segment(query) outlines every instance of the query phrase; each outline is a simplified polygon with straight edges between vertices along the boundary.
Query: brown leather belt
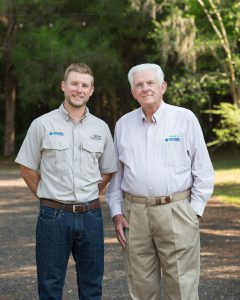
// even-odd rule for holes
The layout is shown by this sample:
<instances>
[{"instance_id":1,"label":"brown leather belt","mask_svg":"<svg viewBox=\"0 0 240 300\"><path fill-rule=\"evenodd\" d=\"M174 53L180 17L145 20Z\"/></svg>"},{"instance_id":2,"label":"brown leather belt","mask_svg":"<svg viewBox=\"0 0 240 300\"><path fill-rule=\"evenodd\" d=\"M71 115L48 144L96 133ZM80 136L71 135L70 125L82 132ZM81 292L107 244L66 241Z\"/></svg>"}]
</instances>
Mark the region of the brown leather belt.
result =
<instances>
[{"instance_id":1,"label":"brown leather belt","mask_svg":"<svg viewBox=\"0 0 240 300\"><path fill-rule=\"evenodd\" d=\"M190 189L187 190L182 192L175 193L171 195L167 196L151 197L141 197L130 194L126 192L125 191L125 195L126 199L134 203L140 204L144 204L152 206L161 205L167 204L173 202L186 199L186 198L190 197L191 193Z\"/></svg>"},{"instance_id":2,"label":"brown leather belt","mask_svg":"<svg viewBox=\"0 0 240 300\"><path fill-rule=\"evenodd\" d=\"M40 204L48 207L62 210L75 213L82 213L91 210L96 209L100 207L100 202L98 198L94 200L87 202L76 204L69 204L61 203L56 201L43 198L40 199Z\"/></svg>"}]
</instances>

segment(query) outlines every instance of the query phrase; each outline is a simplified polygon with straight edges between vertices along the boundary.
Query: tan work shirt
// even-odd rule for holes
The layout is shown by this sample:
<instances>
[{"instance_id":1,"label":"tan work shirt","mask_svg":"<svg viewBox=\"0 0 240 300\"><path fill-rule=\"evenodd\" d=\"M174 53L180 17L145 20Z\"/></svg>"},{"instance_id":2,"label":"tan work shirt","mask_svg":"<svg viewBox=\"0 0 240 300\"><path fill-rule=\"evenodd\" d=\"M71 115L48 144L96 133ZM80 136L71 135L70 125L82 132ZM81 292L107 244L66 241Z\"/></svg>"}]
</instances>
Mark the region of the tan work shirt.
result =
<instances>
[{"instance_id":1,"label":"tan work shirt","mask_svg":"<svg viewBox=\"0 0 240 300\"><path fill-rule=\"evenodd\" d=\"M78 124L75 124L62 104L59 109L54 110L34 120L31 125L15 161L20 164L39 172L41 179L37 191L37 197L42 198L54 199L61 202L70 203L76 203L90 201L99 197L98 183L102 181L101 174L108 174L117 171L115 153L112 138L109 128L105 122L89 113L87 108L85 116Z\"/></svg>"}]
</instances>

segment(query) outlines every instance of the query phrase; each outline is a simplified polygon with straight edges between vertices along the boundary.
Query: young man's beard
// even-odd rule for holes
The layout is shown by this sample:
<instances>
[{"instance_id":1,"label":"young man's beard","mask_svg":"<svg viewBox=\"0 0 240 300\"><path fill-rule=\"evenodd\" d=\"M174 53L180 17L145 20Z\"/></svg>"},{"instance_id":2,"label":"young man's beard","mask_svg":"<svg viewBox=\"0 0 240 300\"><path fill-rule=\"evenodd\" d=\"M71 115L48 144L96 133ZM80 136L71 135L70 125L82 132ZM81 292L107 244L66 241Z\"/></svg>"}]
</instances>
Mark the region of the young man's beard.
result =
<instances>
[{"instance_id":1,"label":"young man's beard","mask_svg":"<svg viewBox=\"0 0 240 300\"><path fill-rule=\"evenodd\" d=\"M75 108L79 108L85 106L87 102L87 100L84 100L79 103L76 103L72 101L70 97L65 97L65 99L69 105Z\"/></svg>"}]
</instances>

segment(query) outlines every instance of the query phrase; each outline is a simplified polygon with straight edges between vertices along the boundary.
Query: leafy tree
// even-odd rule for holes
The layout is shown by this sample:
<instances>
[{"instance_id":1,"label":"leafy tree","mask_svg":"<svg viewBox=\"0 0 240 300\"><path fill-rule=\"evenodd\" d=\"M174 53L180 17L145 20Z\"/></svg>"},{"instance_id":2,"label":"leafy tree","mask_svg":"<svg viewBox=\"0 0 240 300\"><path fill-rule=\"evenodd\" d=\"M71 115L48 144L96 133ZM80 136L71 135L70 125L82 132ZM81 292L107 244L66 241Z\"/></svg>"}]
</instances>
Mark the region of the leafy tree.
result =
<instances>
[{"instance_id":1,"label":"leafy tree","mask_svg":"<svg viewBox=\"0 0 240 300\"><path fill-rule=\"evenodd\" d=\"M208 19L215 34L212 38L214 43L217 47L212 47L213 54L220 64L221 68L228 78L233 101L240 109L240 90L239 83L240 85L239 74L237 70L239 67L239 53L240 31L239 17L240 1L232 1L232 10L229 9L229 0L226 7L226 1L222 1L221 5L216 5L213 0L196 0L201 6ZM220 45L222 51L216 51L219 47Z\"/></svg>"},{"instance_id":2,"label":"leafy tree","mask_svg":"<svg viewBox=\"0 0 240 300\"><path fill-rule=\"evenodd\" d=\"M239 54L240 46L240 1L231 1L231 9L229 9L229 1L221 1L218 3L213 0L197 0L205 14L212 28L213 33L210 39L205 43L206 49L210 50L212 55L220 67L220 71L205 77L209 79L219 74L217 82L220 82L221 79L225 81L228 87L229 94L231 95L233 104L225 102L221 102L219 105L214 105L214 109L208 111L211 114L217 115L220 117L217 127L212 130L216 135L216 139L208 145L212 146L216 144L220 145L229 142L239 144L240 130L240 79L239 64L240 58Z\"/></svg>"},{"instance_id":3,"label":"leafy tree","mask_svg":"<svg viewBox=\"0 0 240 300\"><path fill-rule=\"evenodd\" d=\"M174 0L170 2L164 0L158 6L158 12L156 20L154 22L154 31L149 35L157 45L157 51L153 57L156 60L160 60L163 66L166 66L166 72L170 85L167 95L170 102L187 106L197 113L201 119L200 111L210 107L217 104L218 111L223 111L223 107L218 105L222 102L231 101L239 110L240 106L240 80L239 64L240 58L239 54L240 40L240 15L239 11L240 5L239 1L231 0L229 6L229 1L221 0L190 0L186 1L178 0ZM210 109L210 114L209 119L215 121L211 116L217 112ZM219 124L217 128L221 128L221 120L226 126L226 122L220 118ZM238 128L237 122L234 127ZM223 114L219 114L223 119ZM207 127L211 127L210 123Z\"/></svg>"},{"instance_id":4,"label":"leafy tree","mask_svg":"<svg viewBox=\"0 0 240 300\"><path fill-rule=\"evenodd\" d=\"M172 2L166 1L162 1L158 8L158 12L156 20L154 20L154 30L150 34L151 39L155 42L157 51L152 58L157 61L159 61L165 71L166 79L169 83L168 89L166 95L168 102L177 105L181 105L189 108L197 114L200 119L201 117L200 112L203 107L208 108L210 100L208 93L205 89L206 84L201 80L202 74L198 72L196 41L197 35L197 29L194 15L190 13L190 6L188 1L174 0Z\"/></svg>"},{"instance_id":5,"label":"leafy tree","mask_svg":"<svg viewBox=\"0 0 240 300\"><path fill-rule=\"evenodd\" d=\"M19 32L23 27L29 28L34 26L37 27L42 20L46 18L57 7L61 6L61 1L54 0L51 7L47 6L48 1L42 1L18 0L14 1L10 0L8 1L0 1L0 9L1 13L0 18L0 40L2 45L1 50L1 59L3 67L1 75L4 83L2 89L4 97L0 99L4 102L5 111L4 138L4 156L10 156L14 154L15 138L15 112L17 88L17 81L16 67L19 61L15 61L13 54L15 47L17 47L17 40Z\"/></svg>"},{"instance_id":6,"label":"leafy tree","mask_svg":"<svg viewBox=\"0 0 240 300\"><path fill-rule=\"evenodd\" d=\"M126 74L131 66L148 61L160 63L164 69L169 86L166 96L170 103L190 107L203 121L204 131L209 133L212 126L201 112L205 109L211 109L213 105L219 105L222 101L236 102L239 85L240 68L239 47L239 26L238 1L231 1L231 8L226 0L204 0L205 11L198 1L194 0L146 0L108 0L94 1L55 0L50 3L46 0L28 0L0 1L1 14L0 19L0 38L2 46L0 53L0 75L4 84L0 89L2 93L0 100L6 108L13 105L5 111L11 123L0 124L0 132L5 130L5 155L10 155L14 149L14 119L17 124L17 141L21 142L27 128L32 119L58 106L62 98L60 83L65 67L72 62L86 62L91 66L95 75L95 92L89 104L91 111L106 121L113 130L116 121L122 114L136 107L138 102L132 100ZM217 32L208 20L208 12L225 42L224 46ZM18 114L14 113L15 101ZM1 106L0 115L4 114ZM215 113L209 115L210 120ZM229 55L228 45L231 52Z\"/></svg>"},{"instance_id":7,"label":"leafy tree","mask_svg":"<svg viewBox=\"0 0 240 300\"><path fill-rule=\"evenodd\" d=\"M209 146L217 145L221 145L225 143L234 143L240 145L240 110L237 106L236 104L226 103L223 102L218 105L214 105L214 109L205 112L217 115L220 117L220 121L217 127L213 129L213 130L216 135L216 139L213 141L209 143Z\"/></svg>"},{"instance_id":8,"label":"leafy tree","mask_svg":"<svg viewBox=\"0 0 240 300\"><path fill-rule=\"evenodd\" d=\"M64 70L69 63L82 61L88 63L94 71L96 86L93 98L89 103L91 111L108 122L112 130L117 119L123 114L136 106L136 101L127 101L131 96L127 76L127 72L132 65L145 61L146 54L151 48L151 42L147 37L148 33L152 27L151 18L154 11L154 1L148 1L148 6L142 3L138 8L134 7L130 1L124 0L81 1L77 2L72 0L53 1L49 4L46 0L41 1L18 0L14 1L1 2L0 38L3 42L8 31L4 23L6 18L12 16L14 23L14 30L11 35L12 39L9 44L8 51L12 69L11 73L14 77L14 101L10 102L7 96L1 97L0 101L6 100L5 106L13 103L12 108L5 110L10 114L11 126L0 126L0 130L7 132L4 144L6 148L4 152L5 156L11 155L14 150L14 138L10 139L10 134L13 138L15 134L14 119L17 124L17 144L21 142L27 128L32 119L58 106L62 95L60 84ZM2 48L0 63L5 67L7 61ZM11 74L6 71L0 73L1 76L9 80ZM7 84L3 84L6 96ZM14 113L16 103L17 114Z\"/></svg>"}]
</instances>

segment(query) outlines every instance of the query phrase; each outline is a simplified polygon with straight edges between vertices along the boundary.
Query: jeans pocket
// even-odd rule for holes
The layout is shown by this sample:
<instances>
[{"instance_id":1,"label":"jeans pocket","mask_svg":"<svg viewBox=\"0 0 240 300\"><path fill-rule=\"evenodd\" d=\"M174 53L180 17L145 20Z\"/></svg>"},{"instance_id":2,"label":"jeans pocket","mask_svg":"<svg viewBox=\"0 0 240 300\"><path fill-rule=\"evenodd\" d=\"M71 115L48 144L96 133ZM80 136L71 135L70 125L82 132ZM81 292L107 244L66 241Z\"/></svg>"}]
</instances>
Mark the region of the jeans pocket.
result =
<instances>
[{"instance_id":1,"label":"jeans pocket","mask_svg":"<svg viewBox=\"0 0 240 300\"><path fill-rule=\"evenodd\" d=\"M101 209L99 208L96 209L90 210L86 213L89 215L89 216L97 220L103 220L102 213Z\"/></svg>"},{"instance_id":2,"label":"jeans pocket","mask_svg":"<svg viewBox=\"0 0 240 300\"><path fill-rule=\"evenodd\" d=\"M51 241L54 243L63 239L63 231L64 217L62 213L62 210L51 208L44 206L40 206L40 210L38 218L37 227L37 240L45 241L46 243Z\"/></svg>"},{"instance_id":3,"label":"jeans pocket","mask_svg":"<svg viewBox=\"0 0 240 300\"><path fill-rule=\"evenodd\" d=\"M61 210L53 208L52 208L45 206L41 206L40 208L39 217L40 219L45 220L52 221L50 220L55 220L61 216Z\"/></svg>"}]
</instances>

